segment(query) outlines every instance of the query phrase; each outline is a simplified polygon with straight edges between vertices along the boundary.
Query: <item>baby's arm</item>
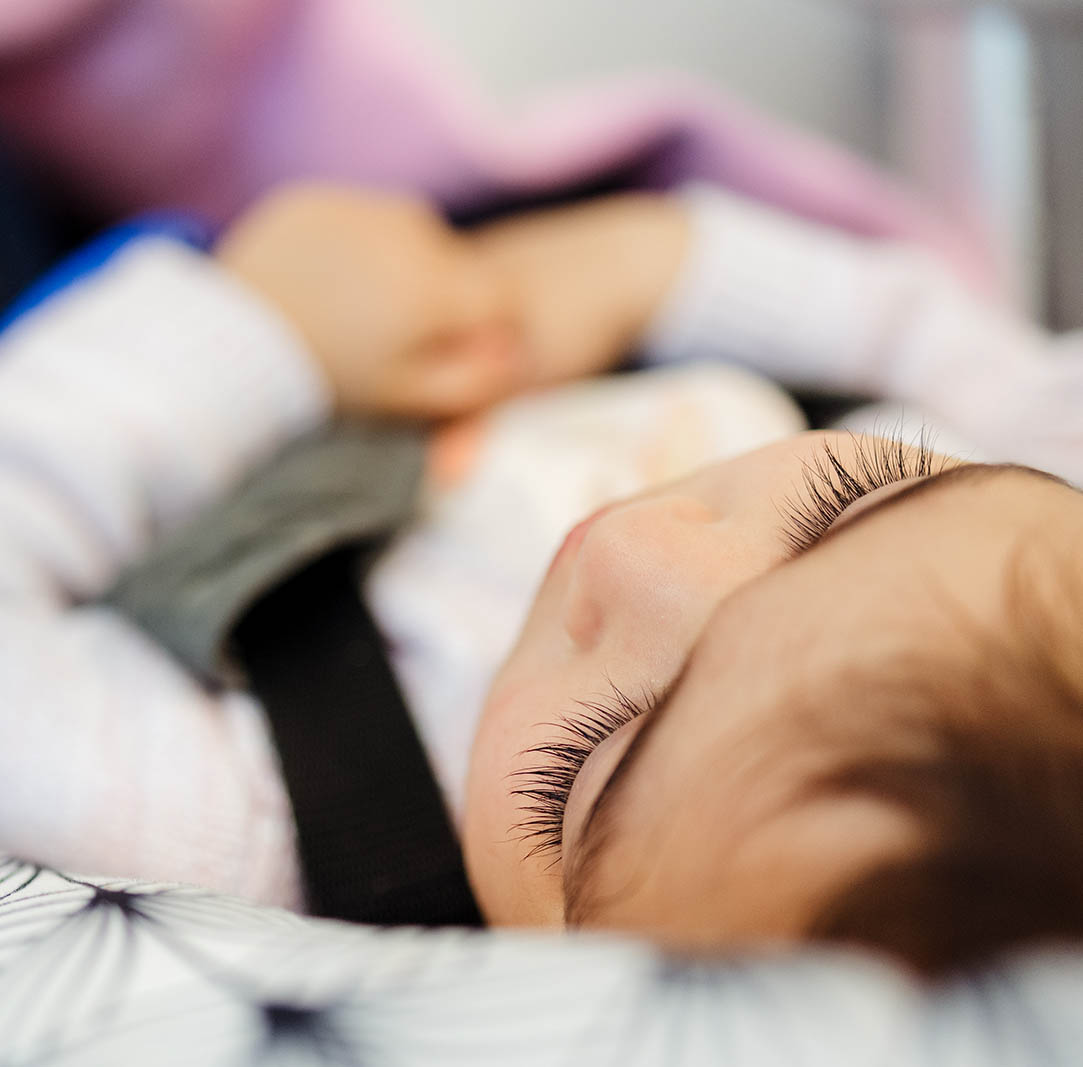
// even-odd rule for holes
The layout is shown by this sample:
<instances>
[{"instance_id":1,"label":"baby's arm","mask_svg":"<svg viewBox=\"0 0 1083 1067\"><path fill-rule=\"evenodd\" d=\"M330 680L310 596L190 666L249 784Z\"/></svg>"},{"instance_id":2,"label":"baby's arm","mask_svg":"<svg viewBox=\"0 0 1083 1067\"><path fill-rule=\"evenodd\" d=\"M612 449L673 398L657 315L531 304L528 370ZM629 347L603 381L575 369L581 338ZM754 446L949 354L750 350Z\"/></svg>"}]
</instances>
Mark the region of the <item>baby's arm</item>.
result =
<instances>
[{"instance_id":1,"label":"baby's arm","mask_svg":"<svg viewBox=\"0 0 1083 1067\"><path fill-rule=\"evenodd\" d=\"M936 347L948 339L945 320L964 321L977 340L988 343L990 333L1006 333L1004 345L1032 346L1042 333L976 300L933 255L910 245L868 240L792 216L718 188L700 185L676 194L623 194L516 217L478 231L478 247L515 281L529 349L538 376L555 380L607 369L638 348L651 363L715 357L743 364L785 385L834 392L914 398L929 389L930 371L942 371L945 354Z\"/></svg>"},{"instance_id":2,"label":"baby's arm","mask_svg":"<svg viewBox=\"0 0 1083 1067\"><path fill-rule=\"evenodd\" d=\"M198 881L267 901L299 903L292 820L259 709L243 694L209 694L121 617L90 602L161 533L188 518L277 446L323 420L330 407L331 391L290 326L211 262L171 241L148 240L129 247L97 275L18 322L0 342L0 850L76 869Z\"/></svg>"},{"instance_id":3,"label":"baby's arm","mask_svg":"<svg viewBox=\"0 0 1083 1067\"><path fill-rule=\"evenodd\" d=\"M708 358L737 362L789 387L898 400L936 418L991 457L1032 463L1077 480L1083 479L1083 366L1078 359L1056 358L1048 333L976 297L930 253L908 245L868 240L787 215L715 188L700 186L677 195L616 197L499 224L480 236L484 248L512 274L526 279L525 330L540 377L553 367L557 378L610 368L635 347L649 363Z\"/></svg>"},{"instance_id":4,"label":"baby's arm","mask_svg":"<svg viewBox=\"0 0 1083 1067\"><path fill-rule=\"evenodd\" d=\"M654 362L714 355L733 359L789 386L891 399L928 416L959 439L972 443L986 458L1031 464L1083 485L1083 360L1059 349L1046 331L972 294L947 267L926 251L898 243L866 240L797 219L705 187L684 194L694 236L679 277L659 309L643 343Z\"/></svg>"},{"instance_id":5,"label":"baby's arm","mask_svg":"<svg viewBox=\"0 0 1083 1067\"><path fill-rule=\"evenodd\" d=\"M1027 361L1048 341L1043 331L973 295L945 264L923 248L895 242L868 239L789 215L716 188L697 185L679 195L689 221L690 239L674 284L657 306L642 342L650 359L660 361L723 355L790 387L928 402L940 396L947 376L974 372L981 364Z\"/></svg>"}]
</instances>

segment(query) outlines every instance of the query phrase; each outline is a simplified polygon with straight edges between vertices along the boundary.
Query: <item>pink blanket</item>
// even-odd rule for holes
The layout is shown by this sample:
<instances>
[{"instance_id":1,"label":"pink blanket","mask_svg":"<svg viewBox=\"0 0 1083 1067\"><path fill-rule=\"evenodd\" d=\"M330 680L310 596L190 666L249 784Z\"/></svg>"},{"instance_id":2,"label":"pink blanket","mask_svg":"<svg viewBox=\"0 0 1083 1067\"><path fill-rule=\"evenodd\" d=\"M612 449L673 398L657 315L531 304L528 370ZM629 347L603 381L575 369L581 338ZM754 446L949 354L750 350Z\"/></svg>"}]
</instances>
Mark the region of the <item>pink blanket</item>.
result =
<instances>
[{"instance_id":1,"label":"pink blanket","mask_svg":"<svg viewBox=\"0 0 1083 1067\"><path fill-rule=\"evenodd\" d=\"M288 178L327 177L427 194L453 214L463 215L611 181L623 186L663 188L691 178L711 180L784 209L865 235L912 239L939 250L976 286L995 292L991 261L980 238L937 216L885 175L839 148L797 132L703 86L678 79L627 80L551 95L514 121L494 114L471 81L387 0L4 0L0 16L0 127L36 159L65 176L66 184L98 209L117 214L150 207L180 207L224 221L271 185Z\"/></svg>"}]
</instances>

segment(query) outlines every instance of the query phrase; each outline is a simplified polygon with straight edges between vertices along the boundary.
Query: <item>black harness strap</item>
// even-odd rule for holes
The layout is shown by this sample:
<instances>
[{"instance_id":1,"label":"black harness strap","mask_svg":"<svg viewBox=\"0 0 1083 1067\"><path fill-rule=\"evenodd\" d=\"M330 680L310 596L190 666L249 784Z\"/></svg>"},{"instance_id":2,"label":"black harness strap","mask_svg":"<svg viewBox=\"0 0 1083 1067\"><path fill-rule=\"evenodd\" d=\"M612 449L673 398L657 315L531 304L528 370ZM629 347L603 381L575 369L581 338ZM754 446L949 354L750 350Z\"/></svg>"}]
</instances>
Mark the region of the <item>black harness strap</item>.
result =
<instances>
[{"instance_id":1,"label":"black harness strap","mask_svg":"<svg viewBox=\"0 0 1083 1067\"><path fill-rule=\"evenodd\" d=\"M460 849L430 767L383 651L383 640L358 593L358 550L336 550L280 585L251 609L233 635L236 655L270 719L297 824L311 912L319 916L386 925L482 925L481 918L467 881Z\"/></svg>"}]
</instances>

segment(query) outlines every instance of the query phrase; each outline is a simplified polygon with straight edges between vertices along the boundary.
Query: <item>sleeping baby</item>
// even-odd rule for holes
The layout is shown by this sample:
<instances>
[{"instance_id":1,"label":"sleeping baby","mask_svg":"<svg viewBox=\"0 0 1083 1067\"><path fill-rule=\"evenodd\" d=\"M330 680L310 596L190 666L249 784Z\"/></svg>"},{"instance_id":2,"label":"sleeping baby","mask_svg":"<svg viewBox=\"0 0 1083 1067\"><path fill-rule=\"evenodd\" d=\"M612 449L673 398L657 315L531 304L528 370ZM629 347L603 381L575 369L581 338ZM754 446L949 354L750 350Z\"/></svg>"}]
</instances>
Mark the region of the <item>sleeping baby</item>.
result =
<instances>
[{"instance_id":1,"label":"sleeping baby","mask_svg":"<svg viewBox=\"0 0 1083 1067\"><path fill-rule=\"evenodd\" d=\"M418 511L363 586L457 833L478 905L491 924L630 930L694 953L825 938L885 950L927 974L963 966L1022 942L1083 934L1083 859L1075 828L1083 802L1083 685L1078 538L1083 532L1079 360L1041 332L975 300L934 261L904 246L862 242L701 186L676 195L611 197L456 233L421 205L320 187L284 192L254 209L225 235L213 259L160 239L135 243L92 277L21 319L4 337L0 400L3 745L0 749L0 849L59 866L192 882L295 908L305 904L294 823L263 707L244 690L209 690L128 620L94 600L165 531L189 519L274 449L332 417L380 413L439 419ZM949 457L930 438L805 430L800 409L773 383L898 400L942 422L968 449ZM565 384L613 368L632 351L634 373Z\"/></svg>"}]
</instances>

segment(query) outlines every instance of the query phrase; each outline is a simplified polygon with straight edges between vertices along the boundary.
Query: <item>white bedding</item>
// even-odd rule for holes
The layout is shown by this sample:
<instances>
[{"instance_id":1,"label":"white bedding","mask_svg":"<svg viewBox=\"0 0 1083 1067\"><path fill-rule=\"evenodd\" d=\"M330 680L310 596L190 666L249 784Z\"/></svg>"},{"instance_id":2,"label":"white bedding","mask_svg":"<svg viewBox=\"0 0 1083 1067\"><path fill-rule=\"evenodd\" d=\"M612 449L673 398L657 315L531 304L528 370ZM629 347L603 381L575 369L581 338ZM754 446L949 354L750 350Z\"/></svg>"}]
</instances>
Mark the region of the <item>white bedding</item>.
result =
<instances>
[{"instance_id":1,"label":"white bedding","mask_svg":"<svg viewBox=\"0 0 1083 1067\"><path fill-rule=\"evenodd\" d=\"M609 1067L845 1067L1075 1065L1083 1061L1083 953L1051 950L934 990L915 985L897 970L867 957L825 952L699 964L665 956L635 943L603 938L365 928L309 919L194 889L77 879L0 858L0 1064L191 1067L333 1064L409 1067Z\"/></svg>"}]
</instances>

